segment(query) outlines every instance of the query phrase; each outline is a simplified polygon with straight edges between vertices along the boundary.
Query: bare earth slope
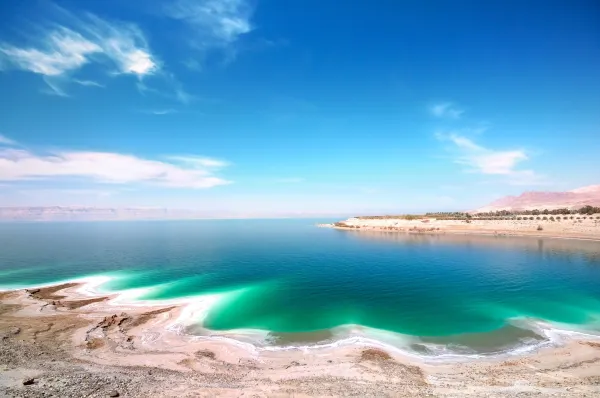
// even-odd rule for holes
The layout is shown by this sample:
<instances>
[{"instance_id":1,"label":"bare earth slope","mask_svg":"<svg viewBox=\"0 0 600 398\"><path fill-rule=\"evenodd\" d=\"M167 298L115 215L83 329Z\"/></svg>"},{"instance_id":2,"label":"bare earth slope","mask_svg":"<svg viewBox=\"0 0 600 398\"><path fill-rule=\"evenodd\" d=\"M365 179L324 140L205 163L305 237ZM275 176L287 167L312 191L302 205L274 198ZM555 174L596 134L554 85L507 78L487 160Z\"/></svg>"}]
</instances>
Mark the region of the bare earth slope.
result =
<instances>
[{"instance_id":1,"label":"bare earth slope","mask_svg":"<svg viewBox=\"0 0 600 398\"><path fill-rule=\"evenodd\" d=\"M475 210L472 212L486 212L502 210L522 210L543 209L572 208L579 208L587 205L596 206L600 206L600 185L592 185L565 192L526 192L518 196L507 196L497 200L488 205Z\"/></svg>"}]
</instances>

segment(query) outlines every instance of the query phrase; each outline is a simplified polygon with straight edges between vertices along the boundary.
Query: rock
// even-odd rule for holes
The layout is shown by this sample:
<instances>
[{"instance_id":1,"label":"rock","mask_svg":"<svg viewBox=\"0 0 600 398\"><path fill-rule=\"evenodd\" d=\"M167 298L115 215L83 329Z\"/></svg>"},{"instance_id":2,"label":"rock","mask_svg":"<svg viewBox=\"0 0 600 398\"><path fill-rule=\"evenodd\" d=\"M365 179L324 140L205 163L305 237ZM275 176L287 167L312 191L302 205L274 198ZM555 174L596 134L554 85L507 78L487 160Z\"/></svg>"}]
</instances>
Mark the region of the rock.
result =
<instances>
[{"instance_id":1,"label":"rock","mask_svg":"<svg viewBox=\"0 0 600 398\"><path fill-rule=\"evenodd\" d=\"M25 378L22 383L24 385L31 385L35 383L35 379L33 378Z\"/></svg>"},{"instance_id":2,"label":"rock","mask_svg":"<svg viewBox=\"0 0 600 398\"><path fill-rule=\"evenodd\" d=\"M114 390L112 391L110 391L108 396L111 397L118 397L120 396L119 392L118 392Z\"/></svg>"},{"instance_id":3,"label":"rock","mask_svg":"<svg viewBox=\"0 0 600 398\"><path fill-rule=\"evenodd\" d=\"M12 327L10 328L9 329L9 333L13 335L16 335L20 333L21 331L22 330L18 327Z\"/></svg>"},{"instance_id":4,"label":"rock","mask_svg":"<svg viewBox=\"0 0 600 398\"><path fill-rule=\"evenodd\" d=\"M291 365L286 366L285 369L287 369L293 366L300 366L300 363L296 361L293 361L289 364Z\"/></svg>"},{"instance_id":5,"label":"rock","mask_svg":"<svg viewBox=\"0 0 600 398\"><path fill-rule=\"evenodd\" d=\"M30 294L34 294L40 292L40 289L29 289L25 291Z\"/></svg>"}]
</instances>

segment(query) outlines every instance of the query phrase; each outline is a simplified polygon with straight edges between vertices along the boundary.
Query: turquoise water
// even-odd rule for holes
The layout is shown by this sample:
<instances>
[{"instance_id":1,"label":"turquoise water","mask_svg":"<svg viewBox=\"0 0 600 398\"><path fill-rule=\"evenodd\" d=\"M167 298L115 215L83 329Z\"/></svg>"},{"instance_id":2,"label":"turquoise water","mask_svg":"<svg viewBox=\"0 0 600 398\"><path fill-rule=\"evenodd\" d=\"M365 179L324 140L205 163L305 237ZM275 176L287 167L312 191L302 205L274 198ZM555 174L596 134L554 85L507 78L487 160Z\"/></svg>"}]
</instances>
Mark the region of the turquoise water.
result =
<instances>
[{"instance_id":1,"label":"turquoise water","mask_svg":"<svg viewBox=\"0 0 600 398\"><path fill-rule=\"evenodd\" d=\"M266 331L270 344L320 343L348 337L356 332L393 341L397 337L410 338L410 349L427 353L434 347L448 347L458 352L491 352L549 340L535 321L547 321L566 330L600 330L600 244L596 242L550 239L464 236L425 236L378 232L342 231L315 227L316 220L220 220L212 221L101 222L75 223L0 223L0 286L6 288L38 285L86 276L107 275L113 278L100 288L105 291L124 291L141 288L138 300L162 300L218 294L219 298L198 321L198 330L224 331L246 329Z\"/></svg>"}]
</instances>

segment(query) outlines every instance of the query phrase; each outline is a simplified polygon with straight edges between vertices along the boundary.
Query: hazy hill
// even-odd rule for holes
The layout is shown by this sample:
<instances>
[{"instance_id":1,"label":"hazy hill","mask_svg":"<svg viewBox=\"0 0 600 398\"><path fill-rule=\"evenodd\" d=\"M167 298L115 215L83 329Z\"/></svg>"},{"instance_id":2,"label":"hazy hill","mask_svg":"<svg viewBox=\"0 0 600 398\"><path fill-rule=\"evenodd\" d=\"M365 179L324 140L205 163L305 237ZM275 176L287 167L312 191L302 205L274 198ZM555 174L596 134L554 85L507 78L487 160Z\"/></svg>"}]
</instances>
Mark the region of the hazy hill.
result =
<instances>
[{"instance_id":1,"label":"hazy hill","mask_svg":"<svg viewBox=\"0 0 600 398\"><path fill-rule=\"evenodd\" d=\"M49 206L47 207L0 207L0 220L46 221L59 220L120 220L153 219L184 218L202 218L204 215L197 212L182 210L172 210L160 208L104 208L88 207L66 206Z\"/></svg>"},{"instance_id":2,"label":"hazy hill","mask_svg":"<svg viewBox=\"0 0 600 398\"><path fill-rule=\"evenodd\" d=\"M537 209L578 208L587 205L596 206L600 206L600 185L592 185L564 192L526 192L518 196L507 196L499 199L483 207L476 209L475 212L485 212L501 210L526 210Z\"/></svg>"}]
</instances>

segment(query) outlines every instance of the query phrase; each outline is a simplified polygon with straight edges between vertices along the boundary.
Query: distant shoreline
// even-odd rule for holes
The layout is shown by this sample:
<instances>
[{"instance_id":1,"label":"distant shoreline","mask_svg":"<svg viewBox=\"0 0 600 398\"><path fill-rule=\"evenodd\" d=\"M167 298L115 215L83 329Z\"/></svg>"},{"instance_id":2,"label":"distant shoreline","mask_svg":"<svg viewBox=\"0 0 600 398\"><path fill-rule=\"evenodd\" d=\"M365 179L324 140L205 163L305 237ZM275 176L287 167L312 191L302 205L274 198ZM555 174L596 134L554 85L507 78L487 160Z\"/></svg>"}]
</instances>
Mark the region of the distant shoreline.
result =
<instances>
[{"instance_id":1,"label":"distant shoreline","mask_svg":"<svg viewBox=\"0 0 600 398\"><path fill-rule=\"evenodd\" d=\"M346 220L331 224L316 224L320 227L362 232L374 231L396 233L444 235L444 234L467 235L503 236L582 240L591 241L600 241L600 221L596 219L590 219L585 222L554 221L544 220L472 220L468 223L460 220L438 220L434 218L425 218L426 222L422 219L413 220L397 219L369 219L351 218ZM543 230L538 230L539 226Z\"/></svg>"}]
</instances>

